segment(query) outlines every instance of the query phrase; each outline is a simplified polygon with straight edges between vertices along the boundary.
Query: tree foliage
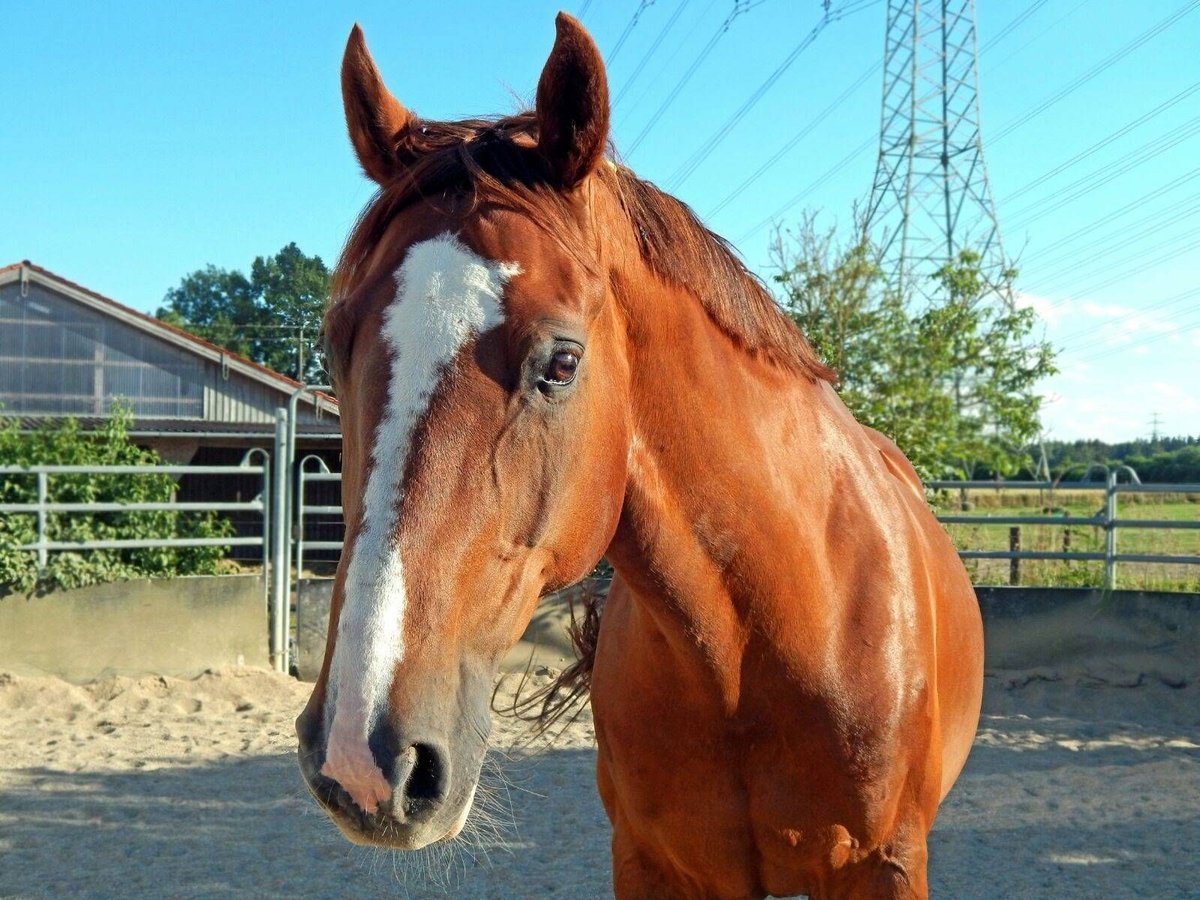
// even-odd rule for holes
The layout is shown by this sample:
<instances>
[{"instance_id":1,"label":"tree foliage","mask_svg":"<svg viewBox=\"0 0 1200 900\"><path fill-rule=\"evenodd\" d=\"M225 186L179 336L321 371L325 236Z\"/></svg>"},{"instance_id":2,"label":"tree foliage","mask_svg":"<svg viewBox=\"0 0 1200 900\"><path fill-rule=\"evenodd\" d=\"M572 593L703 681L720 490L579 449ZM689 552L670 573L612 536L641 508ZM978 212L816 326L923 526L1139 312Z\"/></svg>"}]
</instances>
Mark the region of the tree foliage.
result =
<instances>
[{"instance_id":1,"label":"tree foliage","mask_svg":"<svg viewBox=\"0 0 1200 900\"><path fill-rule=\"evenodd\" d=\"M187 548L155 548L50 552L47 567L39 572L35 552L16 548L37 540L37 522L34 514L7 514L0 517L0 586L25 591L66 588L133 578L217 573L228 548L219 546ZM69 418L31 433L20 433L17 420L0 418L0 465L154 465L162 462L156 453L133 445L127 434L133 416L126 407L115 406L103 428L95 433L82 433L76 420ZM233 524L211 512L133 511L110 513L49 513L46 518L46 538L55 541L96 541L114 539L231 536ZM175 490L175 481L167 474L51 474L48 500L63 503L134 503L170 501ZM37 489L34 474L0 475L0 503L36 503Z\"/></svg>"},{"instance_id":2,"label":"tree foliage","mask_svg":"<svg viewBox=\"0 0 1200 900\"><path fill-rule=\"evenodd\" d=\"M238 270L226 270L211 265L183 277L179 285L167 292L157 317L277 371L309 382L321 379L320 363L310 350L329 294L330 272L318 256L307 256L292 242L272 257L257 257L252 263L249 277Z\"/></svg>"},{"instance_id":3,"label":"tree foliage","mask_svg":"<svg viewBox=\"0 0 1200 900\"><path fill-rule=\"evenodd\" d=\"M782 307L795 319L823 360L839 372L839 394L858 419L893 438L925 478L976 477L982 473L1012 475L1028 462L1028 446L1040 432L1038 382L1055 371L1051 346L1034 337L1035 312L1003 302L994 286L984 282L978 254L965 249L954 262L933 274L935 300L919 302L890 290L875 262L876 250L865 237L845 247L839 245L834 230L819 231L810 216L791 235L777 234L772 250Z\"/></svg>"},{"instance_id":4,"label":"tree foliage","mask_svg":"<svg viewBox=\"0 0 1200 900\"><path fill-rule=\"evenodd\" d=\"M1108 444L1098 440L1048 441L1045 446L1051 471L1054 475L1068 480L1081 477L1090 464L1097 463L1111 466L1127 465L1135 470L1142 481L1153 483L1200 483L1200 437L1181 436L1137 440Z\"/></svg>"}]
</instances>

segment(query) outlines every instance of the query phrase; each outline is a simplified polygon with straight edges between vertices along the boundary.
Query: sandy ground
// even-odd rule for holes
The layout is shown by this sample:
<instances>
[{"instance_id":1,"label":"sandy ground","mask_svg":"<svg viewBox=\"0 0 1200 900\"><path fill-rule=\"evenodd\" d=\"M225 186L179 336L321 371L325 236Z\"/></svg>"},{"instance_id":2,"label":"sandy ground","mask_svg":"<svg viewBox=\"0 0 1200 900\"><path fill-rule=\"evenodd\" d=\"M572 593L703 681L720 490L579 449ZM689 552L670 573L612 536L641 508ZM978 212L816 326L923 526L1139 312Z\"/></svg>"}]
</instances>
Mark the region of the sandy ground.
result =
<instances>
[{"instance_id":1,"label":"sandy ground","mask_svg":"<svg viewBox=\"0 0 1200 900\"><path fill-rule=\"evenodd\" d=\"M597 897L609 894L608 828L593 787L594 734L586 715L563 734L554 747L533 754L514 748L521 730L511 722L497 722L497 751L488 767L493 823L479 826L474 845L417 860L350 846L307 798L295 766L292 721L307 696L307 686L269 672L240 670L207 674L195 680L113 678L82 687L53 679L0 676L0 897L45 897ZM1172 688L1153 678L1129 679L1127 686L1042 672L991 675L978 744L931 837L931 879L935 897L1197 897L1200 883L1200 686Z\"/></svg>"}]
</instances>

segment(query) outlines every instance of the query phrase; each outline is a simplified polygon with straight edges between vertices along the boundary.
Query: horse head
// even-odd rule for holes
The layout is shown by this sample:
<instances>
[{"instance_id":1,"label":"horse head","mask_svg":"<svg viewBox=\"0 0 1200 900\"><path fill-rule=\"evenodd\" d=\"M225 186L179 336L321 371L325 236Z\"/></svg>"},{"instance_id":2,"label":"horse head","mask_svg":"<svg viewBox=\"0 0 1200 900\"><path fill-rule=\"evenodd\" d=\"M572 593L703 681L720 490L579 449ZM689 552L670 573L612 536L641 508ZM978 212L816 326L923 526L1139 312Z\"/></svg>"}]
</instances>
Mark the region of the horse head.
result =
<instances>
[{"instance_id":1,"label":"horse head","mask_svg":"<svg viewBox=\"0 0 1200 900\"><path fill-rule=\"evenodd\" d=\"M386 89L356 25L343 60L342 84L349 135L362 168L381 188L346 245L323 328L326 353L342 411L345 544L334 584L326 656L310 700L297 723L302 771L313 793L350 839L410 849L457 835L470 812L489 731L489 696L500 658L519 638L540 596L581 579L600 559L616 530L622 507L629 439L629 360L599 235L609 208L594 202L596 172L606 167L609 107L604 67L593 41L574 19L560 13L554 46L538 84L535 111L505 118L444 123L420 120Z\"/></svg>"}]
</instances>

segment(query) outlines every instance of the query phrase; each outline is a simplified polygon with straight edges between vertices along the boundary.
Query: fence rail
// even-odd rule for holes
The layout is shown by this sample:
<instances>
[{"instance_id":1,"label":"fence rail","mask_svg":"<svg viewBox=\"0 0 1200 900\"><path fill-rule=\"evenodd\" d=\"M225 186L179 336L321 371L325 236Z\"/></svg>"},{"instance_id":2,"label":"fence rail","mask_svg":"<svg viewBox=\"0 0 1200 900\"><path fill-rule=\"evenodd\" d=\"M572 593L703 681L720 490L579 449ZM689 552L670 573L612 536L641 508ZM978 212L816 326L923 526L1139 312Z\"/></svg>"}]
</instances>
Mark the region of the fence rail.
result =
<instances>
[{"instance_id":1,"label":"fence rail","mask_svg":"<svg viewBox=\"0 0 1200 900\"><path fill-rule=\"evenodd\" d=\"M1036 525L1056 527L1084 526L1102 529L1105 534L1104 552L1021 550L1019 527L1010 528L1010 550L959 550L961 559L1009 560L1012 564L1010 579L1016 584L1019 561L1024 560L1054 560L1104 563L1104 588L1111 591L1117 588L1118 563L1182 565L1200 565L1200 555L1122 553L1117 550L1119 530L1200 530L1200 516L1195 520L1121 518L1117 515L1119 494L1200 494L1200 484L1142 484L1132 469L1126 466L1111 468L1097 464L1089 468L1086 476L1099 469L1104 477L1103 481L1054 482L1048 481L933 481L925 483L927 488L937 491L965 492L970 491L1008 492L1037 490L1049 492L1095 492L1104 494L1104 506L1092 516L1054 515L971 515L952 513L937 515L938 521L944 524L1009 526ZM1130 481L1120 482L1119 476L1124 473Z\"/></svg>"},{"instance_id":2,"label":"fence rail","mask_svg":"<svg viewBox=\"0 0 1200 900\"><path fill-rule=\"evenodd\" d=\"M341 482L341 472L331 471L317 455L296 459L295 405L300 393L314 387L300 388L288 407L276 410L274 451L250 450L239 465L86 466L82 465L0 466L0 476L29 476L36 479L37 499L27 503L0 503L0 514L30 515L36 518L36 540L17 549L36 553L39 567L45 568L50 553L96 549L233 546L262 548L264 599L270 613L269 645L273 664L281 671L289 670L292 602L302 591L306 554L316 551L341 551L343 541L329 539L342 526L342 508L331 491L309 503L310 485ZM1119 517L1117 500L1121 494L1200 494L1200 484L1140 484L1129 468L1102 469L1103 481L1087 481L1095 467L1081 481L1072 483L1040 481L928 481L926 488L949 492L988 491L1094 492L1103 496L1103 507L1093 515L982 515L950 510L937 518L945 525L1010 526L1009 550L960 549L963 560L1008 560L1012 578L1022 560L1057 560L1104 564L1104 588L1115 590L1119 564L1200 565L1200 555L1118 552L1118 533L1131 530L1200 530L1200 516L1187 520ZM103 503L61 502L52 500L53 478L72 474L115 475L260 476L261 491L247 501ZM116 538L93 541L50 540L47 536L50 516L155 511L202 512L247 512L257 516L261 525L253 535L216 538ZM1063 550L1021 549L1019 527L1027 525L1059 527L1089 527L1104 531L1104 549L1069 550L1065 539ZM314 519L328 526L309 538Z\"/></svg>"},{"instance_id":3,"label":"fence rail","mask_svg":"<svg viewBox=\"0 0 1200 900\"><path fill-rule=\"evenodd\" d=\"M36 554L38 569L46 569L51 553L72 551L218 547L262 547L264 602L276 619L278 615L266 578L271 562L270 528L273 519L270 454L258 448L249 450L238 465L0 465L0 476L34 478L37 498L29 502L0 504L0 514L29 516L35 519L35 540L12 548ZM71 502L52 501L54 477L70 475L117 476L260 476L261 493L246 501ZM51 515L89 516L110 513L155 512L206 512L248 512L259 516L257 534L219 537L162 537L55 540L48 537ZM271 649L278 668L283 663L278 642L272 634Z\"/></svg>"},{"instance_id":4,"label":"fence rail","mask_svg":"<svg viewBox=\"0 0 1200 900\"><path fill-rule=\"evenodd\" d=\"M31 502L0 504L0 513L34 516L36 523L36 541L18 546L14 549L37 553L38 568L46 568L50 553L94 549L133 549L229 546L259 546L264 548L263 563L268 564L266 537L269 505L268 461L264 451L251 450L238 466L143 465L58 465L0 466L0 476L33 476L36 480L37 499ZM73 474L105 476L170 475L262 475L264 492L249 501L196 502L167 501L163 502L106 503L54 502L50 500L52 476ZM81 541L47 539L48 515L67 513L93 515L97 514L148 511L242 511L256 513L262 517L263 526L260 534L246 537L122 538ZM251 461L260 454L263 459L257 465Z\"/></svg>"}]
</instances>

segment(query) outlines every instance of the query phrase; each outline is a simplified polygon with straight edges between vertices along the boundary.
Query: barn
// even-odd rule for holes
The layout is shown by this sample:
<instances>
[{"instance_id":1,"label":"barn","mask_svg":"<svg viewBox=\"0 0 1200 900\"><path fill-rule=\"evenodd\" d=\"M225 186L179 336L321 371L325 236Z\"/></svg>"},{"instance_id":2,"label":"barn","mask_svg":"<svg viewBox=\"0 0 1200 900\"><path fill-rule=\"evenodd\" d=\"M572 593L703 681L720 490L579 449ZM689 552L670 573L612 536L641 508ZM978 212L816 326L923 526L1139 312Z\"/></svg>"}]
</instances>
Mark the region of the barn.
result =
<instances>
[{"instance_id":1,"label":"barn","mask_svg":"<svg viewBox=\"0 0 1200 900\"><path fill-rule=\"evenodd\" d=\"M297 381L97 293L44 268L25 261L0 268L0 417L17 419L20 430L30 431L72 416L85 432L98 429L116 401L128 404L134 416L129 436L138 444L157 451L167 463L191 465L237 465L253 447L274 451L276 409L286 407L302 386ZM340 428L336 401L325 393L301 392L297 405L296 459L318 454L332 470L340 471ZM222 475L179 476L179 501L249 500L262 490L258 476ZM239 534L254 534L263 527L255 514L229 514ZM340 503L338 484L314 485L313 502ZM341 532L340 520L333 525L316 523L306 528L313 538L338 539ZM252 548L234 548L233 557L250 558L259 551Z\"/></svg>"},{"instance_id":2,"label":"barn","mask_svg":"<svg viewBox=\"0 0 1200 900\"><path fill-rule=\"evenodd\" d=\"M0 267L0 415L17 418L23 431L69 415L77 419L84 430L95 429L118 399L130 405L134 418L131 436L172 463L219 464L237 462L250 447L272 448L275 410L285 406L301 386L297 381L106 297L28 261ZM336 402L324 394L306 392L298 403L297 444L299 454L317 452L335 462L340 439Z\"/></svg>"}]
</instances>

